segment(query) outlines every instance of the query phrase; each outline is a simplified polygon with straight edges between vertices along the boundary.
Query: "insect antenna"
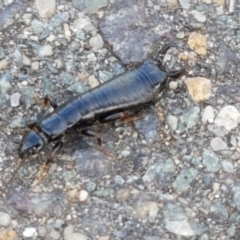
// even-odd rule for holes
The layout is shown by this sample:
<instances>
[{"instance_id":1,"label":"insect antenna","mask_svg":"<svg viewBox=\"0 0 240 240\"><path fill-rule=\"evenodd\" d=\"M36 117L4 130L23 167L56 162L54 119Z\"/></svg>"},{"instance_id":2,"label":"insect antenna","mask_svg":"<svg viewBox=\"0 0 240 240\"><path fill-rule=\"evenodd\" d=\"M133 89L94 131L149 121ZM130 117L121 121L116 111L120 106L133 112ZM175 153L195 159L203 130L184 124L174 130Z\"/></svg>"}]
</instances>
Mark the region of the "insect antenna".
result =
<instances>
[{"instance_id":1,"label":"insect antenna","mask_svg":"<svg viewBox=\"0 0 240 240\"><path fill-rule=\"evenodd\" d=\"M23 158L23 160L22 158L19 164L12 174L11 178L10 179L6 184L3 190L2 192L1 190L0 196L1 196L5 193L9 186L12 182L16 175L16 174L26 159Z\"/></svg>"}]
</instances>

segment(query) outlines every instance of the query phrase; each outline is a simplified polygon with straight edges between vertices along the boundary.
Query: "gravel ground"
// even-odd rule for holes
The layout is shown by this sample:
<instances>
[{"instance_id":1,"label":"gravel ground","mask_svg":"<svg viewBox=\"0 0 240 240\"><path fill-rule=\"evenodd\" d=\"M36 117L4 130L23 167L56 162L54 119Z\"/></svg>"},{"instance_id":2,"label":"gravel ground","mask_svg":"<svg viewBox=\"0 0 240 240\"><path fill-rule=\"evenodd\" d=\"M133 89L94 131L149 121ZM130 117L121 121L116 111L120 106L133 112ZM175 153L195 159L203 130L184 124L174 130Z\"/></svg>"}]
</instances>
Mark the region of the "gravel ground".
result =
<instances>
[{"instance_id":1,"label":"gravel ground","mask_svg":"<svg viewBox=\"0 0 240 240\"><path fill-rule=\"evenodd\" d=\"M40 105L38 101L48 94L54 97L58 103L63 103L72 96L82 93L132 68L147 59L153 59L165 43L175 42L180 48L169 50L163 63L170 72L184 66L187 71L176 80L171 78L161 97L153 104L139 109L143 117L131 123L118 121L103 125L97 124L91 128L101 134L104 148L113 155L113 159L98 151L95 139L75 134L68 135L63 148L55 157L47 174L35 187L33 183L51 148L47 146L41 153L28 158L19 170L14 180L0 199L0 240L28 239L101 240L124 240L211 239L239 239L240 203L240 142L238 125L240 121L240 92L239 77L240 17L239 0L204 0L200 1L180 0L134 0L130 1L120 0L71 0L40 0L24 1L0 0L0 27L0 114L0 142L0 187L4 188L19 160L17 151L18 145L27 130L27 122L41 118L54 109Z\"/></svg>"}]
</instances>

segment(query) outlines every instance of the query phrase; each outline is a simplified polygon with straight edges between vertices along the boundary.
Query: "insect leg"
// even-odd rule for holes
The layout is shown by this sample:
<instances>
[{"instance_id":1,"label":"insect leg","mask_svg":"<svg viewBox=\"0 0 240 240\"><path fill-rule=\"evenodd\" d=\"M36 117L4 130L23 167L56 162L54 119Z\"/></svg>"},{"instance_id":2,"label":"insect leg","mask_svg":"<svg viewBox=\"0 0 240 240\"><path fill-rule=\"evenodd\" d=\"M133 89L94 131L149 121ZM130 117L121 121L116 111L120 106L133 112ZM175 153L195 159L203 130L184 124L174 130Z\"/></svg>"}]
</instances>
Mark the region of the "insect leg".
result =
<instances>
[{"instance_id":1,"label":"insect leg","mask_svg":"<svg viewBox=\"0 0 240 240\"><path fill-rule=\"evenodd\" d=\"M54 109L58 107L58 106L54 98L53 99L50 95L46 95L44 98L44 104L47 105L49 103Z\"/></svg>"},{"instance_id":2,"label":"insect leg","mask_svg":"<svg viewBox=\"0 0 240 240\"><path fill-rule=\"evenodd\" d=\"M82 133L83 135L96 138L98 143L98 149L104 153L106 155L114 159L113 155L110 154L102 145L102 141L98 133L97 133L92 130L86 129L82 129L81 131L81 135Z\"/></svg>"},{"instance_id":3,"label":"insect leg","mask_svg":"<svg viewBox=\"0 0 240 240\"><path fill-rule=\"evenodd\" d=\"M117 112L119 113L114 113L110 115L108 115L99 119L99 122L104 123L105 123L119 119L124 122L132 122L137 120L143 117L141 116L143 115L132 115L132 116L128 114L127 114L124 112Z\"/></svg>"},{"instance_id":4,"label":"insect leg","mask_svg":"<svg viewBox=\"0 0 240 240\"><path fill-rule=\"evenodd\" d=\"M98 133L97 133L92 130L87 129L83 129L82 131L81 129L81 134L86 135L84 136L92 137L96 138L99 146L102 147L102 141Z\"/></svg>"},{"instance_id":5,"label":"insect leg","mask_svg":"<svg viewBox=\"0 0 240 240\"><path fill-rule=\"evenodd\" d=\"M34 98L36 103L40 105L42 105L46 107L49 103L55 110L58 106L55 100L50 95L46 95L42 101L42 99Z\"/></svg>"},{"instance_id":6,"label":"insect leg","mask_svg":"<svg viewBox=\"0 0 240 240\"><path fill-rule=\"evenodd\" d=\"M63 142L62 141L58 141L54 146L48 158L47 157L47 161L40 167L39 173L38 171L36 178L33 183L32 185L33 187L35 186L43 179L50 167L50 163L51 163L54 156L62 147L63 146Z\"/></svg>"},{"instance_id":7,"label":"insect leg","mask_svg":"<svg viewBox=\"0 0 240 240\"><path fill-rule=\"evenodd\" d=\"M170 72L167 72L167 76L172 77L177 77L181 75L185 70L185 68L183 67L178 70Z\"/></svg>"},{"instance_id":8,"label":"insect leg","mask_svg":"<svg viewBox=\"0 0 240 240\"><path fill-rule=\"evenodd\" d=\"M120 119L123 117L124 113L122 112L119 112L115 113L109 114L99 118L99 122L104 123L110 122L115 120Z\"/></svg>"}]
</instances>

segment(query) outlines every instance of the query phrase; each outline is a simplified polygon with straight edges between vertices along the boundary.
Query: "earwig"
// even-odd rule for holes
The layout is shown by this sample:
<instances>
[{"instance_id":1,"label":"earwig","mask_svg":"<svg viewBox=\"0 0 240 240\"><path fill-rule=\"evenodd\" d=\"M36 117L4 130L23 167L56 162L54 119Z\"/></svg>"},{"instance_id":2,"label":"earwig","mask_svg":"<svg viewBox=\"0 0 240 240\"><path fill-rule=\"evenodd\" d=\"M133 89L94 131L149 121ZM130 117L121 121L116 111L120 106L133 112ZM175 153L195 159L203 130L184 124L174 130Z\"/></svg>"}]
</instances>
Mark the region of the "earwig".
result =
<instances>
[{"instance_id":1,"label":"earwig","mask_svg":"<svg viewBox=\"0 0 240 240\"><path fill-rule=\"evenodd\" d=\"M38 121L27 126L31 129L24 137L18 150L20 158L24 159L31 155L35 154L41 151L45 145L51 142L56 142L51 152L50 159L62 148L64 135L68 130L75 129L80 129L81 134L97 138L99 146L101 146L101 140L98 134L84 128L92 125L96 122L104 123L123 118L125 113L142 105L150 102L163 90L166 84L168 77L177 77L183 73L184 69L168 72L162 66L164 56L168 49L172 47L178 47L173 43L169 43L161 49L155 62L147 61L143 62L139 67L133 70L115 77L101 85L94 88L78 96L74 97L59 107L56 102L49 96L44 97L45 103L49 103L54 109L54 111Z\"/></svg>"}]
</instances>

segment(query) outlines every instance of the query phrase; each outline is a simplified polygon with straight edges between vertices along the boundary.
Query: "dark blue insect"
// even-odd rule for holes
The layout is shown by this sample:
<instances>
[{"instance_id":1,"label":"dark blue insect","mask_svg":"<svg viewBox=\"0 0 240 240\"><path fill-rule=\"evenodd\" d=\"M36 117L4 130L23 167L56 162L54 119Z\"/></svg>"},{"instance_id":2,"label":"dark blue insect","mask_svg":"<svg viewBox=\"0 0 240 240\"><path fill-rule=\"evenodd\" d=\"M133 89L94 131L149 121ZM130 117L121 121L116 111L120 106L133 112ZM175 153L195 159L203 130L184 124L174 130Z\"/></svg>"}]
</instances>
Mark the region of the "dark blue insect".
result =
<instances>
[{"instance_id":1,"label":"dark blue insect","mask_svg":"<svg viewBox=\"0 0 240 240\"><path fill-rule=\"evenodd\" d=\"M163 59L165 54L170 47L176 47L175 43L171 43L166 45L159 51L157 61L153 62L147 61L143 63L137 68L114 78L97 87L92 89L81 95L74 97L59 107L52 98L48 96L45 97L45 102L49 102L54 109L54 111L39 121L28 126L31 130L23 139L19 151L19 155L21 158L25 158L30 155L37 153L42 150L44 146L50 142L56 142L51 154L51 157L61 148L63 144L62 140L65 132L71 129L81 129L81 133L85 135L97 138L99 146L101 144L101 140L97 133L83 129L87 126L91 126L97 121L102 123L112 121L124 117L124 113L128 110L134 109L141 105L149 102L154 99L165 86L168 77L178 77L184 70L183 68L179 70L171 72L166 72L162 66Z\"/></svg>"}]
</instances>

